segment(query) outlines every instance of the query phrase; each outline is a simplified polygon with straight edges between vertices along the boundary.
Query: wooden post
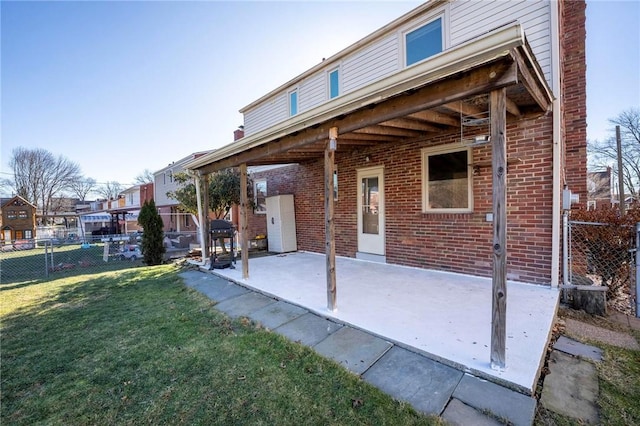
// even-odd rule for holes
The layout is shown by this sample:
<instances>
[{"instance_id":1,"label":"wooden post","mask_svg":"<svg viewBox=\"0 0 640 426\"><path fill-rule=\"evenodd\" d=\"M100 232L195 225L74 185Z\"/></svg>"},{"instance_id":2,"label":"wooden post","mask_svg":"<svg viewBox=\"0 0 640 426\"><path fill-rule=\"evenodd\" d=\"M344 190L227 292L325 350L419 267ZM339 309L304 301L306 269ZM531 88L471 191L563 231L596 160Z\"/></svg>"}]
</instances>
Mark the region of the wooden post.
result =
<instances>
[{"instance_id":1,"label":"wooden post","mask_svg":"<svg viewBox=\"0 0 640 426\"><path fill-rule=\"evenodd\" d=\"M247 217L247 207L248 203L247 196L247 164L243 162L240 166L240 216L239 221L241 237L241 247L242 275L243 279L249 278L248 228Z\"/></svg>"},{"instance_id":2,"label":"wooden post","mask_svg":"<svg viewBox=\"0 0 640 426\"><path fill-rule=\"evenodd\" d=\"M203 228L205 240L202 243L202 250L201 248L203 263L207 264L206 263L206 259L208 259L210 254L209 250L210 244L210 231L209 208L209 174L203 174L201 177L201 186L203 210L203 219L201 225L202 229Z\"/></svg>"},{"instance_id":3,"label":"wooden post","mask_svg":"<svg viewBox=\"0 0 640 426\"><path fill-rule=\"evenodd\" d=\"M506 176L507 172L506 151L506 90L502 88L491 92L490 99L492 158L493 186L493 264L492 287L492 321L491 344L491 369L504 369L506 365L506 302L507 298L506 283L506 262L507 256L506 247L507 225L506 198Z\"/></svg>"},{"instance_id":4,"label":"wooden post","mask_svg":"<svg viewBox=\"0 0 640 426\"><path fill-rule=\"evenodd\" d=\"M208 240L205 226L206 216L203 205L202 200L202 192L201 188L202 182L202 176L200 171L197 171L194 177L195 184L196 188L196 197L198 213L199 228L201 247L201 253L202 259L201 264L206 265L207 260L208 256L205 255L205 249ZM178 221L179 224L179 218Z\"/></svg>"},{"instance_id":5,"label":"wooden post","mask_svg":"<svg viewBox=\"0 0 640 426\"><path fill-rule=\"evenodd\" d=\"M329 133L329 141L325 149L324 164L325 186L325 230L326 252L327 301L327 306L330 311L337 311L337 306L336 272L335 267L335 234L334 211L334 189L335 151L337 147L337 141L338 131L337 127L331 127Z\"/></svg>"}]
</instances>

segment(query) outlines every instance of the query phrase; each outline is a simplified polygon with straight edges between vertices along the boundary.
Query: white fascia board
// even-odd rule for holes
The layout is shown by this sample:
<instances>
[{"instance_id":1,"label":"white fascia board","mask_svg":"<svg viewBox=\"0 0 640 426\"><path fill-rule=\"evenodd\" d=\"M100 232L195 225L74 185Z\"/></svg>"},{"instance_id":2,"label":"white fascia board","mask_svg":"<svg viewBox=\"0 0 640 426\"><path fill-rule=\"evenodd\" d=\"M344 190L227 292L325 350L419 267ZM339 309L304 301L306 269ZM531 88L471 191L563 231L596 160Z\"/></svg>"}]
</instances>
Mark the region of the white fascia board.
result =
<instances>
[{"instance_id":1,"label":"white fascia board","mask_svg":"<svg viewBox=\"0 0 640 426\"><path fill-rule=\"evenodd\" d=\"M197 169L230 156L261 145L270 141L324 122L334 117L350 113L367 105L379 102L409 90L492 61L510 54L511 49L526 45L523 29L519 23L514 23L507 26L501 27L482 36L457 46L385 78L299 114L268 128L220 148L185 165L186 169Z\"/></svg>"}]
</instances>

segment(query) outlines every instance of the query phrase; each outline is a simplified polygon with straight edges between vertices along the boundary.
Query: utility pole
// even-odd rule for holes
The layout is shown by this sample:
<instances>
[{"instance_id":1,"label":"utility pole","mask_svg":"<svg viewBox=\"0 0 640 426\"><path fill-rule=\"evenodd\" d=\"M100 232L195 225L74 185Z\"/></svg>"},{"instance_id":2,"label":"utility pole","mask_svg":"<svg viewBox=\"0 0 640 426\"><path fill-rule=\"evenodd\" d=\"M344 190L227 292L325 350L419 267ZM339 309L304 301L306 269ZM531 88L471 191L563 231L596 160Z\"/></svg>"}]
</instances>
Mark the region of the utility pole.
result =
<instances>
[{"instance_id":1,"label":"utility pole","mask_svg":"<svg viewBox=\"0 0 640 426\"><path fill-rule=\"evenodd\" d=\"M624 190L623 167L622 155L621 142L621 138L620 127L618 124L616 127L617 157L618 163L618 173L619 195L619 206L621 215L625 215L625 203Z\"/></svg>"}]
</instances>

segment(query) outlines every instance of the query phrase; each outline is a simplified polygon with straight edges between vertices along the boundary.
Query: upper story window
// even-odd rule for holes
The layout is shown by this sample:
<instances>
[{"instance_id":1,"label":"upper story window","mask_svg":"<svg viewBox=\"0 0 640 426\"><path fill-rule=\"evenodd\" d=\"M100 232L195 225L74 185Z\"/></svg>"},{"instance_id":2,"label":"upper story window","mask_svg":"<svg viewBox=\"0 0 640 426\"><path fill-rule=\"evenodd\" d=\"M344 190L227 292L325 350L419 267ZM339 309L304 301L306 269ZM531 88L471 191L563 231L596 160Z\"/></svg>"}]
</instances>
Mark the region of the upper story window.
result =
<instances>
[{"instance_id":1,"label":"upper story window","mask_svg":"<svg viewBox=\"0 0 640 426\"><path fill-rule=\"evenodd\" d=\"M413 30L409 31L404 35L405 41L405 50L406 58L405 65L408 66L441 52L443 49L443 32L442 17L439 17Z\"/></svg>"},{"instance_id":2,"label":"upper story window","mask_svg":"<svg viewBox=\"0 0 640 426\"><path fill-rule=\"evenodd\" d=\"M328 73L329 98L332 99L338 96L339 96L339 69L336 69Z\"/></svg>"},{"instance_id":3,"label":"upper story window","mask_svg":"<svg viewBox=\"0 0 640 426\"><path fill-rule=\"evenodd\" d=\"M294 91L289 92L289 115L292 116L296 115L298 112L298 94L297 90L292 90Z\"/></svg>"},{"instance_id":4,"label":"upper story window","mask_svg":"<svg viewBox=\"0 0 640 426\"><path fill-rule=\"evenodd\" d=\"M456 145L427 148L422 151L423 179L423 212L471 212L473 208L472 164L472 151L470 147L463 147Z\"/></svg>"},{"instance_id":5,"label":"upper story window","mask_svg":"<svg viewBox=\"0 0 640 426\"><path fill-rule=\"evenodd\" d=\"M26 210L20 210L18 213L18 217L21 219L26 219L28 217L27 212Z\"/></svg>"},{"instance_id":6,"label":"upper story window","mask_svg":"<svg viewBox=\"0 0 640 426\"><path fill-rule=\"evenodd\" d=\"M17 218L17 214L16 211L12 210L8 210L10 211L7 211L7 219L15 219Z\"/></svg>"}]
</instances>

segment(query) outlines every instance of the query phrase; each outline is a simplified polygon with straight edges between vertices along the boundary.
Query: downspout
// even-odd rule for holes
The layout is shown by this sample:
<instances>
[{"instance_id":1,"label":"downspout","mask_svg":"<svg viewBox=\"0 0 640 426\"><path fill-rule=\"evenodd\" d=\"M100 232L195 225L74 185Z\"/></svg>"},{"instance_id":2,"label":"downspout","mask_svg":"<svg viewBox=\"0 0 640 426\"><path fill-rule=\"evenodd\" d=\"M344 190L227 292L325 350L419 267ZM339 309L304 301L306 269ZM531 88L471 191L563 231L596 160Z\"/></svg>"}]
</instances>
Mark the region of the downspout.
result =
<instances>
[{"instance_id":1,"label":"downspout","mask_svg":"<svg viewBox=\"0 0 640 426\"><path fill-rule=\"evenodd\" d=\"M550 7L552 50L552 91L554 95L554 99L552 103L553 123L553 160L552 229L551 288L558 288L559 280L560 247L561 199L561 147L560 143L561 139L561 125L560 127L561 115L560 106L562 97L560 79L560 49L559 26L559 2L555 0L550 1Z\"/></svg>"}]
</instances>

